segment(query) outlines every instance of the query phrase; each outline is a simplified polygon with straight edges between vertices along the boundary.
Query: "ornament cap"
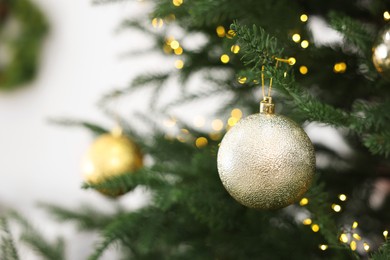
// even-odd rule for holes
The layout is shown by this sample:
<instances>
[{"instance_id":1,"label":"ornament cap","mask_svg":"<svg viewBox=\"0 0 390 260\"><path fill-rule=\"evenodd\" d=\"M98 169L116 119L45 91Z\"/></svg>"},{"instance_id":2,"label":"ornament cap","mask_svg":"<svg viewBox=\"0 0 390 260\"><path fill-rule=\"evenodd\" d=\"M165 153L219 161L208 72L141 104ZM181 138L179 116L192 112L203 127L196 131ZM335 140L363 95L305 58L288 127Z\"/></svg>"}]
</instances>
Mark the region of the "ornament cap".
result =
<instances>
[{"instance_id":1,"label":"ornament cap","mask_svg":"<svg viewBox=\"0 0 390 260\"><path fill-rule=\"evenodd\" d=\"M260 103L260 113L265 114L274 114L275 106L272 102L272 97L264 97L264 98Z\"/></svg>"},{"instance_id":2,"label":"ornament cap","mask_svg":"<svg viewBox=\"0 0 390 260\"><path fill-rule=\"evenodd\" d=\"M111 130L111 134L116 137L119 137L123 135L123 129L118 125L117 125Z\"/></svg>"}]
</instances>

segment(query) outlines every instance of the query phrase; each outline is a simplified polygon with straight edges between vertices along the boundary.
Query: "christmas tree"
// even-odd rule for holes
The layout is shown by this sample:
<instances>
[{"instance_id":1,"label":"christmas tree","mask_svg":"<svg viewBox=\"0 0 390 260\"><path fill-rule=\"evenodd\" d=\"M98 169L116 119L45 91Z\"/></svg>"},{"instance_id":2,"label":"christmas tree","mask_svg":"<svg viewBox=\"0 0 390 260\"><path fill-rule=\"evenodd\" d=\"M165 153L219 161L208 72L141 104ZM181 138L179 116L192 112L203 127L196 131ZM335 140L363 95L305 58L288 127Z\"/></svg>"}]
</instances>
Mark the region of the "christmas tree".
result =
<instances>
[{"instance_id":1,"label":"christmas tree","mask_svg":"<svg viewBox=\"0 0 390 260\"><path fill-rule=\"evenodd\" d=\"M87 175L83 188L94 189L113 198L142 186L147 192L151 200L142 208L132 211L119 210L112 214L101 212L90 206L73 211L57 205L42 205L58 220L75 222L81 231L94 231L100 233L101 241L91 251L90 259L99 259L108 247L117 244L124 259L390 259L390 245L387 239L390 218L389 187L390 163L388 159L390 152L390 83L386 78L390 78L390 45L388 41L390 37L390 4L386 1L296 1L156 0L149 3L154 7L148 17L123 21L122 28L133 28L151 36L154 42L152 51L163 52L167 59L175 58L175 66L164 71L147 71L134 79L128 88L116 89L101 99L102 107L122 96L131 94L142 87L154 87L151 102L154 114L137 114L148 127L148 131L139 131L129 118L120 118L115 111L107 111L122 128L111 133L107 128L87 121L59 120L61 124L83 126L99 136L89 152L84 171ZM349 154L342 153L337 145L328 144L320 134L313 142L317 159L316 168L311 186L306 193L291 197L287 189L297 184L290 179L284 194L276 184L277 194L292 205L276 209L253 209L240 204L240 196L230 190L230 184L222 183L219 149L223 137L242 123L245 117L259 112L260 100L268 109L271 104L271 86L275 113L288 117L311 132L319 131L322 125L333 126L352 150ZM21 216L14 212L1 219L3 233L0 250L4 259L18 259L18 254L8 222L14 220L23 227L22 240L31 246L46 259L65 259L64 243L60 240L50 243ZM221 117L212 122L212 130L203 127L205 118L196 118L194 124L172 116L172 111L188 103L196 108L196 101L210 98L219 100L215 115ZM265 143L256 143L247 149L246 158L229 158L228 163L246 165L233 173L238 174L254 167L250 157ZM161 106L161 94L174 79L180 84L180 93L174 100ZM287 140L284 136L271 136L275 147L270 153L280 149ZM301 167L307 160L296 165L282 164L278 172L288 173L296 167ZM264 183L257 181L245 187L251 191ZM290 163L291 151L277 158ZM194 79L202 79L201 87L191 88ZM238 140L243 140L253 133L247 130ZM322 34L335 35L331 41ZM262 192L261 198L268 196L267 192ZM165 126L160 120L165 115ZM108 152L115 146L115 153Z\"/></svg>"}]
</instances>

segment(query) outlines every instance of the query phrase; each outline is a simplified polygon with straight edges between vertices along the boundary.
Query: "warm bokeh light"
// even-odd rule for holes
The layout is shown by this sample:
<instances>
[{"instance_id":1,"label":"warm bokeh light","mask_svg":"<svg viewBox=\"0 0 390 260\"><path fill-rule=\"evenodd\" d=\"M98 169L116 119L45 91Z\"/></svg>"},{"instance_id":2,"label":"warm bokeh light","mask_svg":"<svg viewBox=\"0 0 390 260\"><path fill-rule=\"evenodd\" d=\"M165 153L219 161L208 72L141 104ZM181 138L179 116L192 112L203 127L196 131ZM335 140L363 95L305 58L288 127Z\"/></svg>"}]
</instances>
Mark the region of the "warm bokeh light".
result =
<instances>
[{"instance_id":1,"label":"warm bokeh light","mask_svg":"<svg viewBox=\"0 0 390 260\"><path fill-rule=\"evenodd\" d=\"M232 53L237 54L240 50L240 46L238 45L232 45L231 48L231 52L234 52Z\"/></svg>"},{"instance_id":2,"label":"warm bokeh light","mask_svg":"<svg viewBox=\"0 0 390 260\"><path fill-rule=\"evenodd\" d=\"M242 111L238 108L236 108L231 111L231 116L235 118L239 118L238 119L242 117Z\"/></svg>"},{"instance_id":3,"label":"warm bokeh light","mask_svg":"<svg viewBox=\"0 0 390 260\"><path fill-rule=\"evenodd\" d=\"M177 47L179 48L174 49L174 53L177 55L181 55L183 52L183 48L181 47Z\"/></svg>"},{"instance_id":4,"label":"warm bokeh light","mask_svg":"<svg viewBox=\"0 0 390 260\"><path fill-rule=\"evenodd\" d=\"M226 63L225 64L229 62L230 59L228 55L226 54L222 54L224 55L221 55L220 59L222 63Z\"/></svg>"},{"instance_id":5,"label":"warm bokeh light","mask_svg":"<svg viewBox=\"0 0 390 260\"><path fill-rule=\"evenodd\" d=\"M240 77L239 76L238 81L240 84L244 84L247 80L247 78L243 76L244 77Z\"/></svg>"},{"instance_id":6,"label":"warm bokeh light","mask_svg":"<svg viewBox=\"0 0 390 260\"><path fill-rule=\"evenodd\" d=\"M366 252L369 251L370 247L368 244L369 243L364 242L363 245L363 247Z\"/></svg>"},{"instance_id":7,"label":"warm bokeh light","mask_svg":"<svg viewBox=\"0 0 390 260\"><path fill-rule=\"evenodd\" d=\"M184 62L181 60L176 60L175 63L175 67L178 69L182 69L184 66Z\"/></svg>"},{"instance_id":8,"label":"warm bokeh light","mask_svg":"<svg viewBox=\"0 0 390 260\"><path fill-rule=\"evenodd\" d=\"M323 251L325 251L328 247L328 245L322 244L318 246L320 247L319 248Z\"/></svg>"},{"instance_id":9,"label":"warm bokeh light","mask_svg":"<svg viewBox=\"0 0 390 260\"><path fill-rule=\"evenodd\" d=\"M358 226L358 222L356 221L354 221L352 225L352 229L356 229Z\"/></svg>"},{"instance_id":10,"label":"warm bokeh light","mask_svg":"<svg viewBox=\"0 0 390 260\"><path fill-rule=\"evenodd\" d=\"M312 231L314 232L318 232L320 228L319 225L315 224L314 223L311 227Z\"/></svg>"},{"instance_id":11,"label":"warm bokeh light","mask_svg":"<svg viewBox=\"0 0 390 260\"><path fill-rule=\"evenodd\" d=\"M207 138L203 137L200 137L196 139L195 144L197 148L201 148L207 146L208 142Z\"/></svg>"},{"instance_id":12,"label":"warm bokeh light","mask_svg":"<svg viewBox=\"0 0 390 260\"><path fill-rule=\"evenodd\" d=\"M351 236L353 236L354 239L355 237L355 239L360 241L361 240L361 236L359 234L355 233Z\"/></svg>"},{"instance_id":13,"label":"warm bokeh light","mask_svg":"<svg viewBox=\"0 0 390 260\"><path fill-rule=\"evenodd\" d=\"M175 6L179 6L183 4L183 0L172 0L173 5Z\"/></svg>"},{"instance_id":14,"label":"warm bokeh light","mask_svg":"<svg viewBox=\"0 0 390 260\"><path fill-rule=\"evenodd\" d=\"M389 11L385 11L383 14L383 16L386 21L390 20L390 15Z\"/></svg>"},{"instance_id":15,"label":"warm bokeh light","mask_svg":"<svg viewBox=\"0 0 390 260\"><path fill-rule=\"evenodd\" d=\"M218 131L222 130L224 125L223 121L219 119L216 119L212 121L212 129L216 131Z\"/></svg>"},{"instance_id":16,"label":"warm bokeh light","mask_svg":"<svg viewBox=\"0 0 390 260\"><path fill-rule=\"evenodd\" d=\"M228 120L228 125L232 127L233 126L237 123L239 119L234 117L230 117Z\"/></svg>"},{"instance_id":17,"label":"warm bokeh light","mask_svg":"<svg viewBox=\"0 0 390 260\"><path fill-rule=\"evenodd\" d=\"M302 198L299 203L301 205L299 206L304 206L308 204L309 202L310 201L306 198Z\"/></svg>"},{"instance_id":18,"label":"warm bokeh light","mask_svg":"<svg viewBox=\"0 0 390 260\"><path fill-rule=\"evenodd\" d=\"M293 33L292 40L297 43L301 40L301 36L297 33L295 33L294 35Z\"/></svg>"},{"instance_id":19,"label":"warm bokeh light","mask_svg":"<svg viewBox=\"0 0 390 260\"><path fill-rule=\"evenodd\" d=\"M312 224L312 220L309 218L305 218L307 219L304 219L302 223L305 225L311 225Z\"/></svg>"},{"instance_id":20,"label":"warm bokeh light","mask_svg":"<svg viewBox=\"0 0 390 260\"><path fill-rule=\"evenodd\" d=\"M152 21L152 26L155 28L161 28L163 25L164 24L163 19L159 18L153 18Z\"/></svg>"},{"instance_id":21,"label":"warm bokeh light","mask_svg":"<svg viewBox=\"0 0 390 260\"><path fill-rule=\"evenodd\" d=\"M172 40L170 43L170 47L175 50L176 49L180 47L180 45L178 41L176 40Z\"/></svg>"},{"instance_id":22,"label":"warm bokeh light","mask_svg":"<svg viewBox=\"0 0 390 260\"><path fill-rule=\"evenodd\" d=\"M303 22L307 22L308 20L308 16L306 14L302 14L300 17L300 20Z\"/></svg>"},{"instance_id":23,"label":"warm bokeh light","mask_svg":"<svg viewBox=\"0 0 390 260\"><path fill-rule=\"evenodd\" d=\"M216 32L219 38L220 36L221 38L225 37L226 33L225 28L223 26L219 26L216 28Z\"/></svg>"},{"instance_id":24,"label":"warm bokeh light","mask_svg":"<svg viewBox=\"0 0 390 260\"><path fill-rule=\"evenodd\" d=\"M304 75L308 73L308 68L305 66L300 66L299 70L302 75Z\"/></svg>"},{"instance_id":25,"label":"warm bokeh light","mask_svg":"<svg viewBox=\"0 0 390 260\"><path fill-rule=\"evenodd\" d=\"M344 194L339 194L339 196L338 196L341 201L346 201L347 200L347 196Z\"/></svg>"},{"instance_id":26,"label":"warm bokeh light","mask_svg":"<svg viewBox=\"0 0 390 260\"><path fill-rule=\"evenodd\" d=\"M386 240L388 235L388 230L384 230L383 232L383 236L384 236Z\"/></svg>"},{"instance_id":27,"label":"warm bokeh light","mask_svg":"<svg viewBox=\"0 0 390 260\"><path fill-rule=\"evenodd\" d=\"M347 67L346 63L344 62L339 62L341 63L337 63L335 64L333 69L335 73L344 73L346 71Z\"/></svg>"},{"instance_id":28,"label":"warm bokeh light","mask_svg":"<svg viewBox=\"0 0 390 260\"><path fill-rule=\"evenodd\" d=\"M307 40L303 40L301 43L301 47L303 48L307 48L309 46L309 42Z\"/></svg>"},{"instance_id":29,"label":"warm bokeh light","mask_svg":"<svg viewBox=\"0 0 390 260\"><path fill-rule=\"evenodd\" d=\"M348 236L347 235L343 233L343 234L340 235L339 240L344 243L347 243L348 241Z\"/></svg>"},{"instance_id":30,"label":"warm bokeh light","mask_svg":"<svg viewBox=\"0 0 390 260\"><path fill-rule=\"evenodd\" d=\"M296 59L294 57L290 57L288 60L288 64L290 65L294 65L296 63Z\"/></svg>"},{"instance_id":31,"label":"warm bokeh light","mask_svg":"<svg viewBox=\"0 0 390 260\"><path fill-rule=\"evenodd\" d=\"M354 251L357 249L357 245L356 241L351 241L350 246L351 250Z\"/></svg>"},{"instance_id":32,"label":"warm bokeh light","mask_svg":"<svg viewBox=\"0 0 390 260\"><path fill-rule=\"evenodd\" d=\"M341 210L341 206L337 204L332 204L332 206L331 206L334 211L336 212L340 212Z\"/></svg>"}]
</instances>

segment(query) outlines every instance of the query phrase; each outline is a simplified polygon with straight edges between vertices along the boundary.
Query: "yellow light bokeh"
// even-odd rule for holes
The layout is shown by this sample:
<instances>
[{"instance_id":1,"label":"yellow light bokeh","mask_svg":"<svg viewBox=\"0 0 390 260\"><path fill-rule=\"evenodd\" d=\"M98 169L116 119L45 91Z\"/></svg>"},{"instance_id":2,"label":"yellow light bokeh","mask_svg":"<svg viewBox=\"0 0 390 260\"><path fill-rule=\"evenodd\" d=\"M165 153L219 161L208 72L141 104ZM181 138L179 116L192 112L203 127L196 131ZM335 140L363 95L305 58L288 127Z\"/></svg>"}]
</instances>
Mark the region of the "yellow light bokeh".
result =
<instances>
[{"instance_id":1,"label":"yellow light bokeh","mask_svg":"<svg viewBox=\"0 0 390 260\"><path fill-rule=\"evenodd\" d=\"M347 200L347 196L344 194L339 194L339 196L338 196L341 201L346 201Z\"/></svg>"},{"instance_id":2,"label":"yellow light bokeh","mask_svg":"<svg viewBox=\"0 0 390 260\"><path fill-rule=\"evenodd\" d=\"M182 69L184 66L184 62L181 60L176 60L175 63L175 68L178 69Z\"/></svg>"},{"instance_id":3,"label":"yellow light bokeh","mask_svg":"<svg viewBox=\"0 0 390 260\"><path fill-rule=\"evenodd\" d=\"M352 235L355 239L360 241L361 240L361 236L359 234L355 233Z\"/></svg>"},{"instance_id":4,"label":"yellow light bokeh","mask_svg":"<svg viewBox=\"0 0 390 260\"><path fill-rule=\"evenodd\" d=\"M352 225L352 229L356 229L358 226L358 222L356 221L354 221Z\"/></svg>"},{"instance_id":5,"label":"yellow light bokeh","mask_svg":"<svg viewBox=\"0 0 390 260\"><path fill-rule=\"evenodd\" d=\"M357 245L356 241L351 241L350 246L351 250L354 251L357 249Z\"/></svg>"},{"instance_id":6,"label":"yellow light bokeh","mask_svg":"<svg viewBox=\"0 0 390 260\"><path fill-rule=\"evenodd\" d=\"M384 230L383 232L383 236L384 236L386 240L388 235L388 230Z\"/></svg>"},{"instance_id":7,"label":"yellow light bokeh","mask_svg":"<svg viewBox=\"0 0 390 260\"><path fill-rule=\"evenodd\" d=\"M244 84L247 80L247 78L243 76L238 78L238 82L241 84Z\"/></svg>"},{"instance_id":8,"label":"yellow light bokeh","mask_svg":"<svg viewBox=\"0 0 390 260\"><path fill-rule=\"evenodd\" d=\"M220 36L221 38L225 37L226 33L225 28L223 26L219 26L216 28L216 32L219 38Z\"/></svg>"},{"instance_id":9,"label":"yellow light bokeh","mask_svg":"<svg viewBox=\"0 0 390 260\"><path fill-rule=\"evenodd\" d=\"M231 52L234 52L232 53L237 54L240 50L240 46L238 45L232 45L231 48Z\"/></svg>"},{"instance_id":10,"label":"yellow light bokeh","mask_svg":"<svg viewBox=\"0 0 390 260\"><path fill-rule=\"evenodd\" d=\"M320 228L319 225L315 224L314 223L311 227L312 231L314 232L318 232Z\"/></svg>"},{"instance_id":11,"label":"yellow light bokeh","mask_svg":"<svg viewBox=\"0 0 390 260\"><path fill-rule=\"evenodd\" d=\"M307 219L304 219L302 223L305 225L311 225L312 224L312 220L309 218L305 218Z\"/></svg>"},{"instance_id":12,"label":"yellow light bokeh","mask_svg":"<svg viewBox=\"0 0 390 260\"><path fill-rule=\"evenodd\" d=\"M228 120L228 125L232 127L233 126L237 123L239 119L234 117L230 117Z\"/></svg>"},{"instance_id":13,"label":"yellow light bokeh","mask_svg":"<svg viewBox=\"0 0 390 260\"><path fill-rule=\"evenodd\" d=\"M344 73L346 71L347 67L346 63L344 62L339 62L341 63L337 63L335 64L333 69L335 73Z\"/></svg>"},{"instance_id":14,"label":"yellow light bokeh","mask_svg":"<svg viewBox=\"0 0 390 260\"><path fill-rule=\"evenodd\" d=\"M214 141L219 141L221 138L221 134L218 132L213 132L209 134L210 139Z\"/></svg>"},{"instance_id":15,"label":"yellow light bokeh","mask_svg":"<svg viewBox=\"0 0 390 260\"><path fill-rule=\"evenodd\" d=\"M220 59L222 63L226 63L225 64L229 62L230 58L227 54L222 54L224 55L221 55Z\"/></svg>"},{"instance_id":16,"label":"yellow light bokeh","mask_svg":"<svg viewBox=\"0 0 390 260\"><path fill-rule=\"evenodd\" d=\"M236 37L236 32L234 30L230 29L231 30L228 30L226 37L230 39L234 37L235 35Z\"/></svg>"},{"instance_id":17,"label":"yellow light bokeh","mask_svg":"<svg viewBox=\"0 0 390 260\"><path fill-rule=\"evenodd\" d=\"M343 233L343 234L340 235L339 240L343 243L347 243L348 241L349 240L347 235Z\"/></svg>"},{"instance_id":18,"label":"yellow light bokeh","mask_svg":"<svg viewBox=\"0 0 390 260\"><path fill-rule=\"evenodd\" d=\"M222 130L224 125L223 121L219 119L216 119L212 121L212 129L216 131L218 131Z\"/></svg>"},{"instance_id":19,"label":"yellow light bokeh","mask_svg":"<svg viewBox=\"0 0 390 260\"><path fill-rule=\"evenodd\" d=\"M153 18L152 21L152 26L155 28L161 28L163 25L164 24L163 19L159 18Z\"/></svg>"},{"instance_id":20,"label":"yellow light bokeh","mask_svg":"<svg viewBox=\"0 0 390 260\"><path fill-rule=\"evenodd\" d=\"M168 36L165 40L166 44L168 45L172 44L171 43L174 39L174 37L172 36Z\"/></svg>"},{"instance_id":21,"label":"yellow light bokeh","mask_svg":"<svg viewBox=\"0 0 390 260\"><path fill-rule=\"evenodd\" d=\"M299 206L304 206L308 204L309 202L310 201L306 198L302 198L299 203L301 205Z\"/></svg>"},{"instance_id":22,"label":"yellow light bokeh","mask_svg":"<svg viewBox=\"0 0 390 260\"><path fill-rule=\"evenodd\" d=\"M320 247L319 248L323 251L325 251L328 247L328 245L322 244L318 246Z\"/></svg>"},{"instance_id":23,"label":"yellow light bokeh","mask_svg":"<svg viewBox=\"0 0 390 260\"><path fill-rule=\"evenodd\" d=\"M236 108L231 111L231 116L238 119L242 117L242 111L238 108Z\"/></svg>"},{"instance_id":24,"label":"yellow light bokeh","mask_svg":"<svg viewBox=\"0 0 390 260\"><path fill-rule=\"evenodd\" d=\"M172 40L170 43L170 47L175 50L176 49L180 47L180 45L178 41L176 40Z\"/></svg>"},{"instance_id":25,"label":"yellow light bokeh","mask_svg":"<svg viewBox=\"0 0 390 260\"><path fill-rule=\"evenodd\" d=\"M294 35L293 33L292 40L297 43L301 40L301 36L297 33L295 33Z\"/></svg>"},{"instance_id":26,"label":"yellow light bokeh","mask_svg":"<svg viewBox=\"0 0 390 260\"><path fill-rule=\"evenodd\" d=\"M388 21L389 19L390 21L390 12L389 11L385 11L383 14L384 20Z\"/></svg>"},{"instance_id":27,"label":"yellow light bokeh","mask_svg":"<svg viewBox=\"0 0 390 260\"><path fill-rule=\"evenodd\" d=\"M341 206L337 204L332 204L332 206L331 206L334 211L336 212L340 212L341 210Z\"/></svg>"},{"instance_id":28,"label":"yellow light bokeh","mask_svg":"<svg viewBox=\"0 0 390 260\"><path fill-rule=\"evenodd\" d=\"M299 70L302 75L304 75L308 73L308 68L305 66L300 66Z\"/></svg>"},{"instance_id":29,"label":"yellow light bokeh","mask_svg":"<svg viewBox=\"0 0 390 260\"><path fill-rule=\"evenodd\" d=\"M183 0L172 0L173 5L178 7L179 6L183 4Z\"/></svg>"},{"instance_id":30,"label":"yellow light bokeh","mask_svg":"<svg viewBox=\"0 0 390 260\"><path fill-rule=\"evenodd\" d=\"M307 22L308 20L308 16L306 14L302 14L300 17L300 20L303 22Z\"/></svg>"},{"instance_id":31,"label":"yellow light bokeh","mask_svg":"<svg viewBox=\"0 0 390 260\"><path fill-rule=\"evenodd\" d=\"M207 138L203 137L200 137L196 139L195 144L197 148L201 148L207 146L208 142Z\"/></svg>"},{"instance_id":32,"label":"yellow light bokeh","mask_svg":"<svg viewBox=\"0 0 390 260\"><path fill-rule=\"evenodd\" d=\"M294 65L296 63L296 59L294 57L290 57L288 60L288 64L290 65Z\"/></svg>"},{"instance_id":33,"label":"yellow light bokeh","mask_svg":"<svg viewBox=\"0 0 390 260\"><path fill-rule=\"evenodd\" d=\"M301 47L304 48L308 48L309 44L310 43L306 40L303 40L301 43Z\"/></svg>"},{"instance_id":34,"label":"yellow light bokeh","mask_svg":"<svg viewBox=\"0 0 390 260\"><path fill-rule=\"evenodd\" d=\"M197 116L193 119L195 120L193 121L195 126L198 127L203 127L205 125L205 121L206 121L204 117L200 116Z\"/></svg>"},{"instance_id":35,"label":"yellow light bokeh","mask_svg":"<svg viewBox=\"0 0 390 260\"><path fill-rule=\"evenodd\" d=\"M363 244L363 247L366 252L369 251L370 247L365 241Z\"/></svg>"},{"instance_id":36,"label":"yellow light bokeh","mask_svg":"<svg viewBox=\"0 0 390 260\"><path fill-rule=\"evenodd\" d=\"M177 47L179 48L174 49L174 53L177 55L181 55L183 52L183 48L181 47Z\"/></svg>"}]
</instances>

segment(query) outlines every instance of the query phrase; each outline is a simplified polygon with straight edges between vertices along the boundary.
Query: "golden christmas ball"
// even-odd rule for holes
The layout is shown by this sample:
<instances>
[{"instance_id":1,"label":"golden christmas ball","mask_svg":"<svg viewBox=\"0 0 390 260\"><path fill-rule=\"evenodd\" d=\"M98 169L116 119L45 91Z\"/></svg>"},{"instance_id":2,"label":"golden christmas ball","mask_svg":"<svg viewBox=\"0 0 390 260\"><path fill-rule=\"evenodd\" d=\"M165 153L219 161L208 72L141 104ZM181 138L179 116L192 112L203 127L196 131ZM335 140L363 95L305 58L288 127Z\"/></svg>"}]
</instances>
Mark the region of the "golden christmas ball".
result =
<instances>
[{"instance_id":1,"label":"golden christmas ball","mask_svg":"<svg viewBox=\"0 0 390 260\"><path fill-rule=\"evenodd\" d=\"M258 209L278 209L294 203L307 191L312 181L315 170L315 151L310 139L301 127L293 121L284 116L273 114L273 107L265 107L262 113L252 115L243 119L227 132L222 141L218 153L218 170L221 181L230 195L240 203L248 207Z\"/></svg>"},{"instance_id":2,"label":"golden christmas ball","mask_svg":"<svg viewBox=\"0 0 390 260\"><path fill-rule=\"evenodd\" d=\"M137 145L131 140L122 134L121 129L116 129L111 133L103 134L96 139L90 147L82 163L82 173L85 181L90 184L98 184L103 182L112 177L113 177L134 172L143 166L143 157ZM128 191L122 190L114 191L98 190L102 193L109 196L120 196Z\"/></svg>"},{"instance_id":3,"label":"golden christmas ball","mask_svg":"<svg viewBox=\"0 0 390 260\"><path fill-rule=\"evenodd\" d=\"M376 69L385 79L390 80L390 26L387 26L385 29L380 32L378 36L372 49L373 53L372 57L374 65Z\"/></svg>"}]
</instances>

